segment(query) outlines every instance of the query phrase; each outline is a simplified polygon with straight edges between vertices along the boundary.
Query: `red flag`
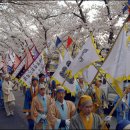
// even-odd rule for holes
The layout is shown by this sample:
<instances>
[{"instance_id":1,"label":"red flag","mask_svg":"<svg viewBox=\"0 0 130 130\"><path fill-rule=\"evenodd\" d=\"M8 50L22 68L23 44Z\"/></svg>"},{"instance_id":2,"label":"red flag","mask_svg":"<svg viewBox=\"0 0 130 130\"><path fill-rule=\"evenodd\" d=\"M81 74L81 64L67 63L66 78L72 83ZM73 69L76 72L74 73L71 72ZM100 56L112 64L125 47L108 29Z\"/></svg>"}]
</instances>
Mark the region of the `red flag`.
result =
<instances>
[{"instance_id":1,"label":"red flag","mask_svg":"<svg viewBox=\"0 0 130 130\"><path fill-rule=\"evenodd\" d=\"M25 49L26 57L26 61L25 68L27 69L32 63L33 62L33 58L31 53L29 49L27 49L26 51Z\"/></svg>"},{"instance_id":2,"label":"red flag","mask_svg":"<svg viewBox=\"0 0 130 130\"><path fill-rule=\"evenodd\" d=\"M73 41L69 35L68 38L66 48L67 48L71 45Z\"/></svg>"},{"instance_id":3,"label":"red flag","mask_svg":"<svg viewBox=\"0 0 130 130\"><path fill-rule=\"evenodd\" d=\"M13 67L15 71L16 69L20 63L21 61L19 57L15 54L15 57Z\"/></svg>"}]
</instances>

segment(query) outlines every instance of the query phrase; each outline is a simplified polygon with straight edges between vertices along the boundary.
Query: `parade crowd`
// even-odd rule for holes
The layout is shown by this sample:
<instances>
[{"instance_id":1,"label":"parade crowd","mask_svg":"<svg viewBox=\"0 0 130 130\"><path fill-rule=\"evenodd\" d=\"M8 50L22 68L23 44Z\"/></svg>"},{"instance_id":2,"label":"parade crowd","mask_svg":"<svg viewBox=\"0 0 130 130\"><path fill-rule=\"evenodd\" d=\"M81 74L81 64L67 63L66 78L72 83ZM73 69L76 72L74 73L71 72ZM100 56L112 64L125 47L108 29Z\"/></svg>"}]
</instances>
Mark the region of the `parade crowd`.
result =
<instances>
[{"instance_id":1,"label":"parade crowd","mask_svg":"<svg viewBox=\"0 0 130 130\"><path fill-rule=\"evenodd\" d=\"M83 76L79 75L77 79L77 83L75 87L76 94L73 96L65 90L61 84L57 84L54 80L48 82L45 80L45 76L42 72L38 77L32 76L32 80L30 88L27 88L24 93L25 95L23 110L23 113L25 113L28 124L28 130L41 129L85 129L89 130L98 129L110 129L110 122L113 116L106 115L104 111L105 108L108 108L109 103L108 102L105 93L101 87L102 83L102 80L96 79L93 87L86 86ZM2 91L1 95L1 99L3 98L5 110L8 117L14 115L15 99L13 92L15 82L11 80L10 74L4 74L0 70L0 86ZM130 103L128 96L130 92L130 88L124 88L124 92L125 96L124 97L116 109L116 117L117 123L116 130L130 129L130 113L129 109ZM114 105L118 101L119 97L118 94L114 101Z\"/></svg>"}]
</instances>

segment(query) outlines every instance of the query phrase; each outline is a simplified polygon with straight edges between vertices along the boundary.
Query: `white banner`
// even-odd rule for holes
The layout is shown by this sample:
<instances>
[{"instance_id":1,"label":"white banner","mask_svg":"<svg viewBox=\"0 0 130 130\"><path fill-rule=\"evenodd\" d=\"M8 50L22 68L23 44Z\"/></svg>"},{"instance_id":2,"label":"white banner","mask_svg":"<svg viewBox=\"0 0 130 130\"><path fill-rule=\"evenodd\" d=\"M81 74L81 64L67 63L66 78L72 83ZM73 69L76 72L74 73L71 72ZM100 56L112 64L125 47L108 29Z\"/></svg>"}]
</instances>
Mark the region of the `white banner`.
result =
<instances>
[{"instance_id":1,"label":"white banner","mask_svg":"<svg viewBox=\"0 0 130 130\"><path fill-rule=\"evenodd\" d=\"M61 84L65 81L64 86L68 88L71 92L74 92L75 90L74 84L74 80L72 76L67 76L68 74L69 69L68 71L68 69L71 64L73 60L69 54L69 52L67 52L62 63L59 65L57 69L53 75L54 78L58 80Z\"/></svg>"},{"instance_id":2,"label":"white banner","mask_svg":"<svg viewBox=\"0 0 130 130\"><path fill-rule=\"evenodd\" d=\"M30 86L32 78L32 75L37 76L41 73L44 72L44 62L42 56L42 52L38 57L31 65L29 68L24 74L21 78L21 80L27 84L29 86Z\"/></svg>"},{"instance_id":3,"label":"white banner","mask_svg":"<svg viewBox=\"0 0 130 130\"><path fill-rule=\"evenodd\" d=\"M96 74L98 71L92 64L90 67L84 70L83 74L84 80L90 84L94 78Z\"/></svg>"},{"instance_id":4,"label":"white banner","mask_svg":"<svg viewBox=\"0 0 130 130\"><path fill-rule=\"evenodd\" d=\"M115 44L111 52L106 60L103 64L101 68L104 70L114 78L122 77L130 75L130 54L128 50L129 47L128 46L129 42L128 45L126 41L127 39L127 33L123 28L118 38L117 39Z\"/></svg>"},{"instance_id":5,"label":"white banner","mask_svg":"<svg viewBox=\"0 0 130 130\"><path fill-rule=\"evenodd\" d=\"M81 50L74 60L70 67L70 70L72 70L72 74L74 75L79 71L85 67L96 61L100 59L97 53L96 52L96 51L92 43L92 41L90 37L87 39L87 40L86 44L84 44Z\"/></svg>"}]
</instances>

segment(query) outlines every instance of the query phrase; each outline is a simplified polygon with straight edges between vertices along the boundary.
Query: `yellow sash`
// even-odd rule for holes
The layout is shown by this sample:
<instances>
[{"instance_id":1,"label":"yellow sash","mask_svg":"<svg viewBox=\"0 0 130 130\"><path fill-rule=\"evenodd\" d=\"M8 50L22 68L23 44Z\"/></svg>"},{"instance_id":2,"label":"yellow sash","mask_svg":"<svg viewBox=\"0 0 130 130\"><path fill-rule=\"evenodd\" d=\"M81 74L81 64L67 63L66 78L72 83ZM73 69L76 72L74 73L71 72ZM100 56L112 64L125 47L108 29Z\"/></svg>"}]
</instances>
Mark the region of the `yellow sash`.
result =
<instances>
[{"instance_id":1,"label":"yellow sash","mask_svg":"<svg viewBox=\"0 0 130 130\"><path fill-rule=\"evenodd\" d=\"M92 130L93 122L93 116L91 112L89 119L87 120L86 116L81 112L80 111L80 116L84 126L86 130Z\"/></svg>"},{"instance_id":2,"label":"yellow sash","mask_svg":"<svg viewBox=\"0 0 130 130\"><path fill-rule=\"evenodd\" d=\"M96 95L97 95L100 100L101 94L100 88L99 88L95 86Z\"/></svg>"},{"instance_id":3,"label":"yellow sash","mask_svg":"<svg viewBox=\"0 0 130 130\"><path fill-rule=\"evenodd\" d=\"M97 99L98 97L97 102L99 105L101 102L101 89L95 86L94 88L95 88Z\"/></svg>"}]
</instances>

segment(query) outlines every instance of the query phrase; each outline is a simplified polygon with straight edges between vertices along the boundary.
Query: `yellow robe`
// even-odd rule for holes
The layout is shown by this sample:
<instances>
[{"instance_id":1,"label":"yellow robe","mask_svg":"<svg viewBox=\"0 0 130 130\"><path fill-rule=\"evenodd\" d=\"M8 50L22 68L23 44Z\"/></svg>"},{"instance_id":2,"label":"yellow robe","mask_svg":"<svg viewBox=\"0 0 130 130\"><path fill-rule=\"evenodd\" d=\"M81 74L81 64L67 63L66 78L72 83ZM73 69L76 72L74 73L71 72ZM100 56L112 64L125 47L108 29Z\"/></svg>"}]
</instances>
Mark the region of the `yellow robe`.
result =
<instances>
[{"instance_id":1,"label":"yellow robe","mask_svg":"<svg viewBox=\"0 0 130 130\"><path fill-rule=\"evenodd\" d=\"M103 93L101 88L99 88L95 86L94 87L96 96L96 100L94 102L94 111L95 113L97 109L103 105L102 102L102 98L101 98Z\"/></svg>"},{"instance_id":2,"label":"yellow robe","mask_svg":"<svg viewBox=\"0 0 130 130\"><path fill-rule=\"evenodd\" d=\"M54 102L50 107L48 113L48 119L50 126L51 124L52 129L56 128L55 127L55 123L56 125L57 120L61 119L61 116L59 111L56 105L56 102ZM67 119L71 119L71 118L74 114L76 110L75 106L71 101L67 101L65 100L67 105L68 111L67 115Z\"/></svg>"},{"instance_id":3,"label":"yellow robe","mask_svg":"<svg viewBox=\"0 0 130 130\"><path fill-rule=\"evenodd\" d=\"M92 130L93 122L93 117L92 112L90 115L88 120L85 115L81 112L80 111L80 116L82 121L85 128L85 129Z\"/></svg>"},{"instance_id":4,"label":"yellow robe","mask_svg":"<svg viewBox=\"0 0 130 130\"><path fill-rule=\"evenodd\" d=\"M31 114L33 119L36 123L35 128L38 129L42 129L43 127L43 123L39 122L36 121L39 115L40 114L44 113L44 109L41 102L38 97L39 96L37 96L33 98L32 103L31 110ZM47 110L48 110L53 101L49 95L46 95L46 100L47 98L46 102L47 100ZM50 127L49 123L46 128L46 129L50 129L49 125ZM47 119L48 121L48 116Z\"/></svg>"}]
</instances>

